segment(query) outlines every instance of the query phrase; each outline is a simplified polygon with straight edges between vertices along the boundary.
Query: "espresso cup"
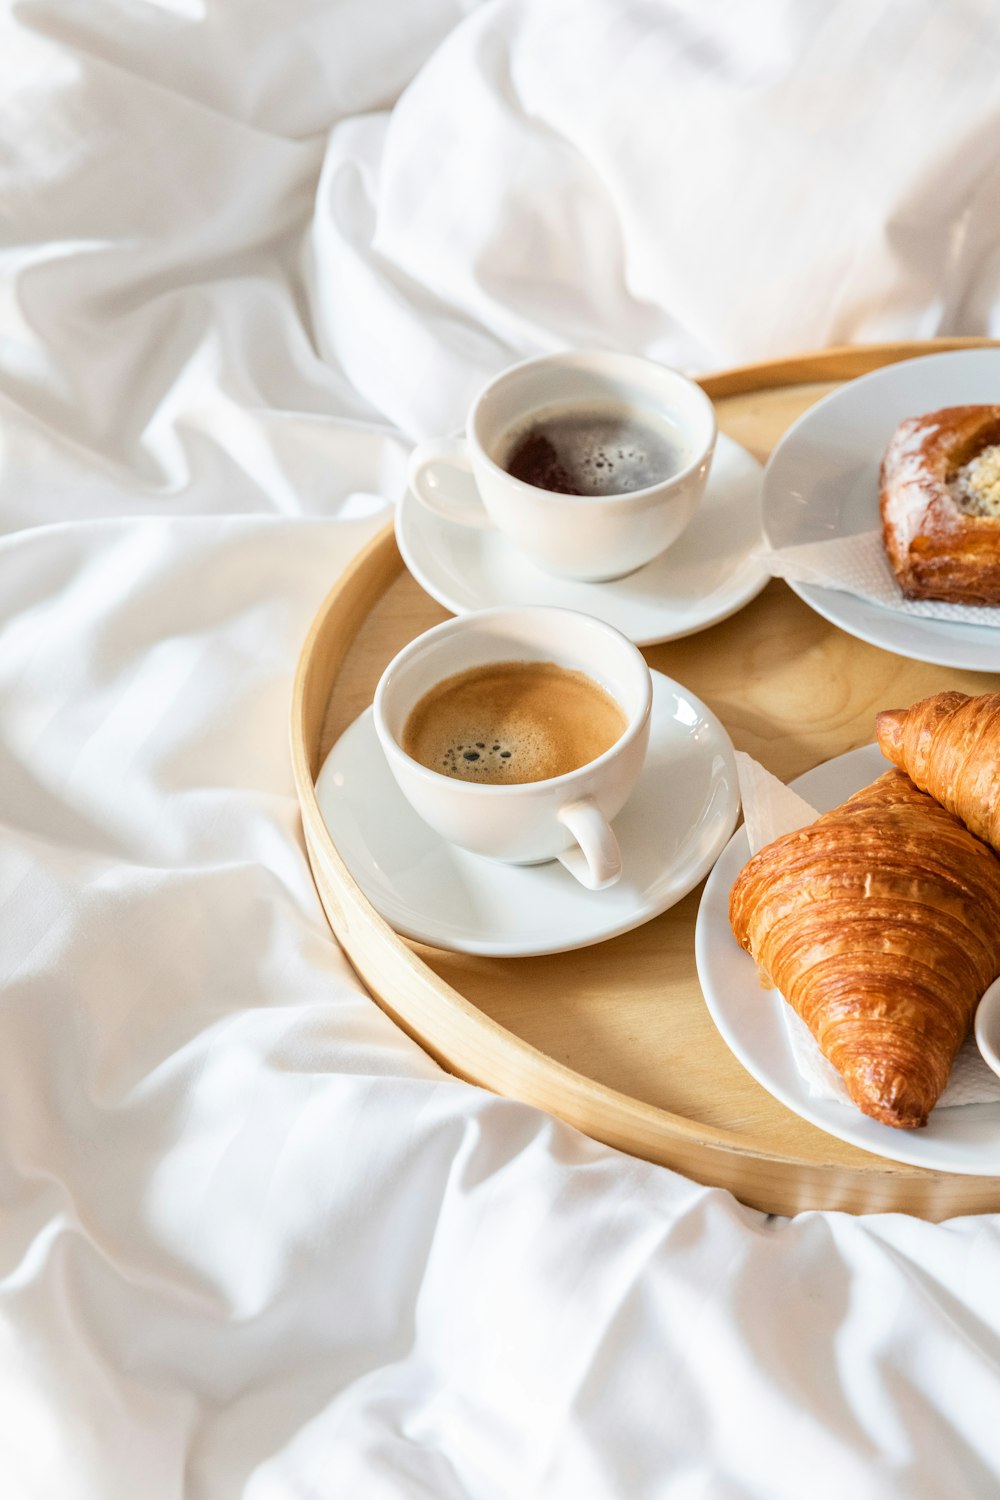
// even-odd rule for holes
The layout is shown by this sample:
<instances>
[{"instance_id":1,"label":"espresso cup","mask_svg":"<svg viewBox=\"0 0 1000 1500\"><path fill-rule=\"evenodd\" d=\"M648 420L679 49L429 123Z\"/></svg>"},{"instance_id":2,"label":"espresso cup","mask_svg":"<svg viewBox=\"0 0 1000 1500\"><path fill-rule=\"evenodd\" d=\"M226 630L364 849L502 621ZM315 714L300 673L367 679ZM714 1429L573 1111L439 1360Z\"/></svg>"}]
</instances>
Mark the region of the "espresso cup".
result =
<instances>
[{"instance_id":1,"label":"espresso cup","mask_svg":"<svg viewBox=\"0 0 1000 1500\"><path fill-rule=\"evenodd\" d=\"M613 627L584 614L552 607L491 608L451 619L416 638L393 659L377 684L373 709L375 729L395 781L414 811L445 840L466 850L509 864L533 864L558 859L582 885L595 891L614 884L622 872L621 854L611 823L626 802L641 771L648 745L652 687L649 669L637 648ZM596 757L558 775L500 784L461 779L425 764L404 748L417 709L423 715L428 698L466 674L486 694L505 682L504 671L522 672L545 702L545 731L538 743L556 741L572 727L560 717L562 696L578 715L581 707L563 685L573 682L573 694L593 690L616 715L622 731ZM445 761L509 754L499 729L478 734L478 749L468 737L445 750ZM531 734L531 722L514 733ZM440 727L447 737L453 730L449 723Z\"/></svg>"},{"instance_id":2,"label":"espresso cup","mask_svg":"<svg viewBox=\"0 0 1000 1500\"><path fill-rule=\"evenodd\" d=\"M410 457L408 482L413 495L432 513L469 527L494 527L540 568L559 577L603 582L629 574L666 550L689 524L704 492L717 436L713 404L697 384L675 370L638 356L599 351L553 354L523 361L494 378L471 403L465 436L419 443ZM560 492L559 486L578 485L585 493Z\"/></svg>"}]
</instances>

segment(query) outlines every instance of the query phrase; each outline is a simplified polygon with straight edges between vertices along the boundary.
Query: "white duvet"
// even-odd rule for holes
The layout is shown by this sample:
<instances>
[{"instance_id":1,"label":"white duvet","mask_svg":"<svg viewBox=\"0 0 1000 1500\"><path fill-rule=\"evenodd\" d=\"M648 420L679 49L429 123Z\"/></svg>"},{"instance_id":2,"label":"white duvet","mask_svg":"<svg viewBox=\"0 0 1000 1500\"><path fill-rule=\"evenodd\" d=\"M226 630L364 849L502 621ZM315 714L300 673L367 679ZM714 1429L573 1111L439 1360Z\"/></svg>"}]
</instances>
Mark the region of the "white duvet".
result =
<instances>
[{"instance_id":1,"label":"white duvet","mask_svg":"<svg viewBox=\"0 0 1000 1500\"><path fill-rule=\"evenodd\" d=\"M0 1172L0 1493L3 1497L509 1500L986 1497L1000 1490L1000 1217L947 1223L820 1214L778 1221L444 1075L368 998L328 932L304 855L285 739L291 674L310 616L348 558L392 512L411 439L456 426L477 383L514 357L573 343L635 348L696 371L842 341L1000 331L1000 23L991 4L799 0L488 0L10 0L0 25Z\"/></svg>"}]
</instances>

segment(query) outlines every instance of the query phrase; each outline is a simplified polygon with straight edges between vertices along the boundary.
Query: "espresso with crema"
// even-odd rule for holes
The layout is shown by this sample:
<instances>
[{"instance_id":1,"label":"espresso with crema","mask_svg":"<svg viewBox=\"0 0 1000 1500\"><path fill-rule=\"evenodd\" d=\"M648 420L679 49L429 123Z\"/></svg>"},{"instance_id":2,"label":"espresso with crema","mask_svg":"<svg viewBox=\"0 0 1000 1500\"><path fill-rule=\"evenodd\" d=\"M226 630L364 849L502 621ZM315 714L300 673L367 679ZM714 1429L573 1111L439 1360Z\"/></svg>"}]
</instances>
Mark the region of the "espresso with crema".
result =
<instances>
[{"instance_id":1,"label":"espresso with crema","mask_svg":"<svg viewBox=\"0 0 1000 1500\"><path fill-rule=\"evenodd\" d=\"M628 724L625 714L611 694L583 672L548 662L509 661L480 666L447 678L428 691L411 712L400 739L405 752L427 768L453 778L479 784L517 784L546 780L573 771L602 755L622 736Z\"/></svg>"},{"instance_id":2,"label":"espresso with crema","mask_svg":"<svg viewBox=\"0 0 1000 1500\"><path fill-rule=\"evenodd\" d=\"M632 407L609 405L586 407L574 406L541 411L507 435L498 448L498 463L513 477L535 487L559 493L583 496L612 496L657 485L679 473L688 463L686 445L681 433L666 420Z\"/></svg>"}]
</instances>

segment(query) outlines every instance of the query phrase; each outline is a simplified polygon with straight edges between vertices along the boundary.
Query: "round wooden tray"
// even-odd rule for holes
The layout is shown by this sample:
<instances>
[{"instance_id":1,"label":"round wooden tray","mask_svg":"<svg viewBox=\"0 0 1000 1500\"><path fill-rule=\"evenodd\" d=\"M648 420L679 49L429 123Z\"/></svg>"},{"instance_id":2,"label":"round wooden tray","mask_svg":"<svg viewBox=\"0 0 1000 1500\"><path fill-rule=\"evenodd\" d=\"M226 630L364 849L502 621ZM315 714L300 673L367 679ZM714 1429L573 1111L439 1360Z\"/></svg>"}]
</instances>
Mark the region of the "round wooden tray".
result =
<instances>
[{"instance_id":1,"label":"round wooden tray","mask_svg":"<svg viewBox=\"0 0 1000 1500\"><path fill-rule=\"evenodd\" d=\"M448 616L405 571L390 527L379 534L330 591L304 643L294 685L291 731L294 770L311 866L332 930L381 1006L443 1066L463 1078L542 1108L603 1142L731 1191L747 1205L785 1215L808 1209L910 1212L930 1219L1000 1209L1000 1180L926 1171L867 1154L814 1128L772 1098L731 1055L709 1016L696 978L693 938L700 888L665 914L630 933L591 948L540 958L477 958L435 950L400 938L375 912L344 866L321 818L313 785L327 752L348 724L369 704L383 666L413 636ZM650 665L685 684L718 714L735 743L786 781L832 756L872 740L875 710L950 687L975 693L997 688L994 677L916 663L864 644L821 619L778 580L749 606L706 632L644 651ZM700 382L716 403L720 428L763 460L793 420L840 381L914 355L986 343L978 339L840 349L718 374Z\"/></svg>"}]
</instances>

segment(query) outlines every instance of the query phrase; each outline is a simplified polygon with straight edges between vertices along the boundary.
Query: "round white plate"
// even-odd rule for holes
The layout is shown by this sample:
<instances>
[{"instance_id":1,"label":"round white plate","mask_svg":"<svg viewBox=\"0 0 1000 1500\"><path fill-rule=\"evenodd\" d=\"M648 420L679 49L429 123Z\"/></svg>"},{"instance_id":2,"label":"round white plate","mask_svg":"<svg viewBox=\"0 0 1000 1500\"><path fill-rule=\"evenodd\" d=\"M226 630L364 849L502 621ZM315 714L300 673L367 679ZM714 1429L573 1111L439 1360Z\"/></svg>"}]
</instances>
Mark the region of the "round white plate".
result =
<instances>
[{"instance_id":1,"label":"round white plate","mask_svg":"<svg viewBox=\"0 0 1000 1500\"><path fill-rule=\"evenodd\" d=\"M737 612L763 589L771 575L750 554L763 544L760 521L761 465L746 450L720 433L703 502L680 539L660 557L626 578L604 583L588 583L556 578L538 569L497 531L470 529L430 514L410 492L405 493L397 509L395 528L399 550L410 572L430 595L456 615L496 605L555 605L582 611L614 625L639 646L677 639L704 629Z\"/></svg>"},{"instance_id":2,"label":"round white plate","mask_svg":"<svg viewBox=\"0 0 1000 1500\"><path fill-rule=\"evenodd\" d=\"M499 864L449 845L417 817L396 786L376 738L370 708L346 730L327 756L316 785L318 804L333 841L355 880L378 912L402 935L443 948L483 955L522 956L564 951L593 944L638 926L675 904L702 879L733 832L739 807L738 781L731 742L718 720L696 697L672 680L654 671L650 746L640 781L614 825L623 854L624 874L615 886L599 892L585 890L557 861L523 868Z\"/></svg>"},{"instance_id":3,"label":"round white plate","mask_svg":"<svg viewBox=\"0 0 1000 1500\"><path fill-rule=\"evenodd\" d=\"M770 545L776 548L853 535L880 527L878 480L882 456L898 424L907 417L954 405L1000 403L1000 348L941 353L890 365L847 383L809 409L785 434L766 464L763 489L763 527ZM911 658L960 669L1000 671L1000 629L906 616L847 593L789 581L789 586L820 615L861 640Z\"/></svg>"},{"instance_id":4,"label":"round white plate","mask_svg":"<svg viewBox=\"0 0 1000 1500\"><path fill-rule=\"evenodd\" d=\"M695 941L698 976L712 1018L733 1053L762 1086L798 1115L832 1135L868 1151L907 1164L965 1175L1000 1176L1000 1103L975 1104L935 1109L926 1127L911 1131L899 1130L865 1117L852 1105L812 1097L794 1062L782 1015L786 1003L776 992L760 987L755 964L734 939L727 916L730 889L749 855L745 830L741 827L729 842L706 883L698 912ZM832 808L886 771L887 764L874 744L830 760L791 783L796 791L822 812Z\"/></svg>"}]
</instances>

